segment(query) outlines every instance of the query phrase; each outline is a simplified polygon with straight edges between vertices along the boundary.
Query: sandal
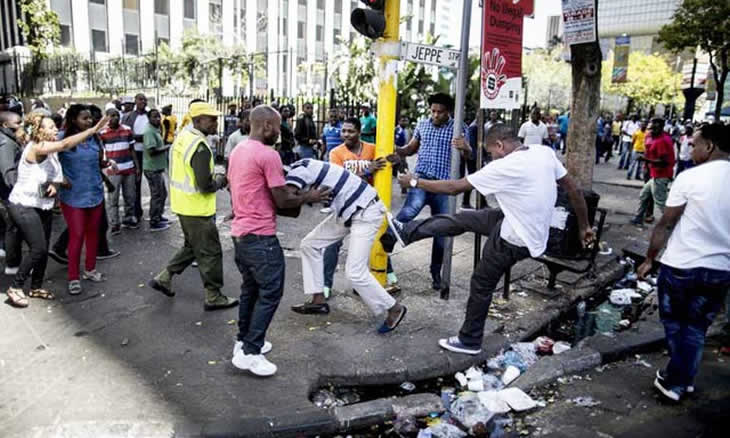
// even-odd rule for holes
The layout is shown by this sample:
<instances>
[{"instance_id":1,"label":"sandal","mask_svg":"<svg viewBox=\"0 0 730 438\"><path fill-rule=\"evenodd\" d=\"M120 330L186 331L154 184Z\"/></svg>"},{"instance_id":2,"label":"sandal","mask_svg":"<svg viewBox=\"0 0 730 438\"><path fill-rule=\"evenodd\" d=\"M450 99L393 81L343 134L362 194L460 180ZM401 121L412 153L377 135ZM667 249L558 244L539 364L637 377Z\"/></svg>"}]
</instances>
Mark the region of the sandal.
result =
<instances>
[{"instance_id":1,"label":"sandal","mask_svg":"<svg viewBox=\"0 0 730 438\"><path fill-rule=\"evenodd\" d=\"M68 284L68 293L71 295L77 295L81 293L82 289L80 280L70 280Z\"/></svg>"},{"instance_id":2,"label":"sandal","mask_svg":"<svg viewBox=\"0 0 730 438\"><path fill-rule=\"evenodd\" d=\"M7 292L8 299L12 305L16 307L23 308L28 307L29 303L27 298L22 289L10 287Z\"/></svg>"},{"instance_id":3,"label":"sandal","mask_svg":"<svg viewBox=\"0 0 730 438\"><path fill-rule=\"evenodd\" d=\"M31 298L38 298L46 300L55 300L55 296L53 293L42 288L39 288L35 289L31 289L28 295Z\"/></svg>"},{"instance_id":4,"label":"sandal","mask_svg":"<svg viewBox=\"0 0 730 438\"><path fill-rule=\"evenodd\" d=\"M89 271L84 270L82 277L85 280L89 280L93 282L102 282L106 279L103 274L94 269L95 270Z\"/></svg>"}]
</instances>

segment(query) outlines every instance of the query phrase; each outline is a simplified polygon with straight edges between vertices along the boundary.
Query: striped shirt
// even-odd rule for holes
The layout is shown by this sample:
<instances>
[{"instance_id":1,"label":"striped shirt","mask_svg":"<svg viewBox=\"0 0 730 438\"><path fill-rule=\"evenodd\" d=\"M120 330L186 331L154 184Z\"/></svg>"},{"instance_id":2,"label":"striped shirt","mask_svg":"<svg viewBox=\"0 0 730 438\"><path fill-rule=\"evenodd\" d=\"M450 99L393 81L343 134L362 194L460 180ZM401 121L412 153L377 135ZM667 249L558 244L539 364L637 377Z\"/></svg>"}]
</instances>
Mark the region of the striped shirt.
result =
<instances>
[{"instance_id":1,"label":"striped shirt","mask_svg":"<svg viewBox=\"0 0 730 438\"><path fill-rule=\"evenodd\" d=\"M454 126L454 120L451 118L445 123L439 126L434 125L430 118L420 122L417 126L413 135L419 140L420 144L418 151L418 161L414 172L421 177L429 179L446 180L450 179L450 170L453 132ZM465 125L461 127L464 129L462 134L465 139L468 139Z\"/></svg>"},{"instance_id":2,"label":"striped shirt","mask_svg":"<svg viewBox=\"0 0 730 438\"><path fill-rule=\"evenodd\" d=\"M114 160L117 164L118 171L115 172L108 168L108 175L126 175L133 174L135 170L134 163L130 146L134 147L134 136L132 130L126 125L120 124L117 129L112 129L107 127L100 131L99 135L103 142L106 158L110 160Z\"/></svg>"},{"instance_id":3,"label":"striped shirt","mask_svg":"<svg viewBox=\"0 0 730 438\"><path fill-rule=\"evenodd\" d=\"M377 195L376 191L363 179L339 166L312 159L304 159L294 163L286 177L286 183L301 189L309 187L317 188L323 185L332 189L332 200L331 207L338 217L346 221L360 208L366 208Z\"/></svg>"}]
</instances>

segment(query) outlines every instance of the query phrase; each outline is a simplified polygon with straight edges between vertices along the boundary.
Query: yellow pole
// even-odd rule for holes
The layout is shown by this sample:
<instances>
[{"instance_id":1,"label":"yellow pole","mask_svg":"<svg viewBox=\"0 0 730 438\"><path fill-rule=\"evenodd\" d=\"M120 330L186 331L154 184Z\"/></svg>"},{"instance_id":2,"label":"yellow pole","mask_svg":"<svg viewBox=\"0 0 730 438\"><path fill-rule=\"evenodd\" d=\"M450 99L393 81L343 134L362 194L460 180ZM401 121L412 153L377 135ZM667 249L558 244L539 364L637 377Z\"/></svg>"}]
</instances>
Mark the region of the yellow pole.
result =
<instances>
[{"instance_id":1,"label":"yellow pole","mask_svg":"<svg viewBox=\"0 0 730 438\"><path fill-rule=\"evenodd\" d=\"M397 83L397 59L389 56L380 56L378 60L378 68L379 88L377 108L376 149L376 157L384 157L394 153L394 134L396 121ZM381 285L386 285L387 256L379 240L380 236L387 230L387 224L385 220L372 247L370 261L370 269ZM388 0L385 7L385 29L382 41L386 43L397 43L399 39L399 31L400 17L399 10L400 0ZM381 200L389 211L391 207L392 183L392 166L389 162L386 167L375 174L374 185Z\"/></svg>"}]
</instances>

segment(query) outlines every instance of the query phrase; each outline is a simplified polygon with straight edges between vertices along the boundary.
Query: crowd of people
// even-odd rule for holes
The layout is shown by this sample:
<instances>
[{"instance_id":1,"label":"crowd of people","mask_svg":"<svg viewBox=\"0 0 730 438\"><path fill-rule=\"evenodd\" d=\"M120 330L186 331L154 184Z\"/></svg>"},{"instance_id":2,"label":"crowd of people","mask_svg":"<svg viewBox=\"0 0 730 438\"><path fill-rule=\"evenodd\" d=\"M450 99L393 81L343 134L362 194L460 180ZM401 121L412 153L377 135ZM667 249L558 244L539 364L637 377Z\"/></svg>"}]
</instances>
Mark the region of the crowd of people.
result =
<instances>
[{"instance_id":1,"label":"crowd of people","mask_svg":"<svg viewBox=\"0 0 730 438\"><path fill-rule=\"evenodd\" d=\"M108 236L140 228L143 215L141 197L143 175L150 189L149 232L168 230L171 221L163 215L169 197L170 210L178 217L185 243L147 284L171 299L176 294L172 279L194 264L198 269L204 288L203 307L206 312L239 306L238 335L233 347L232 365L260 376L273 376L278 368L264 356L274 347L265 337L284 292L285 258L276 235L278 216L298 217L302 205L320 203L324 218L301 242L303 303L292 306L293 313L328 315L332 281L343 239L350 237L344 273L371 313L384 317L375 330L382 334L394 331L405 318L408 308L391 295L398 288L396 270L389 258L386 288L369 271L369 253L384 220L389 228L379 239L387 253L421 239L433 239L430 268L433 290L441 289L445 238L472 231L487 236L480 262L472 274L464 321L458 334L439 340L441 348L463 354L480 354L484 327L494 291L501 276L521 259L539 256L545 251L559 188L566 193L575 214L582 244L595 244L585 200L560 160L559 150L565 151L570 115L544 116L536 106L516 133L492 110L484 127L485 162L477 166L477 120L454 134L454 99L438 92L428 98L429 114L411 131L409 118L401 117L395 129L395 153L378 158L375 145L377 121L368 104L361 107L361 117L349 117L341 108L332 108L322 129L314 122L312 103L305 103L295 122L296 109L289 105L231 106L225 117L207 102L193 99L179 125L169 106L150 108L144 94L111 102L103 110L94 105L74 104L55 114L43 105L35 105L23 120L22 106L0 105L0 188L6 274L15 276L7 294L10 304L27 308L30 298L54 299L54 292L43 288L48 256L67 265L68 294L82 294L82 281L101 282L106 277L96 269L96 260L120 254L109 247ZM654 212L663 214L653 234L646 262L638 270L644 277L660 259L659 290L660 314L666 329L671 359L654 383L664 396L679 401L692 385L707 328L721 307L730 286L730 204L723 184L730 182L728 126L719 123L683 126L654 117L649 124L632 115L626 120L620 115L598 119L596 157L619 155L618 167L630 177L646 179L634 224L646 223ZM223 294L223 254L216 220L216 193L229 190L235 263L242 277L240 300ZM375 173L407 168L405 158L418 154L413 173L403 172L397 179L406 195L402 208L393 217L372 186ZM67 227L51 246L53 211L59 207ZM493 194L498 205L475 210L470 203L472 190L482 198ZM462 178L451 179L451 154L454 149L462 156ZM463 194L462 209L455 215L448 214L449 197ZM424 206L430 206L431 218L416 219ZM225 168L215 165L221 145ZM79 268L83 244L87 253L83 270ZM23 240L30 250L21 256Z\"/></svg>"}]
</instances>

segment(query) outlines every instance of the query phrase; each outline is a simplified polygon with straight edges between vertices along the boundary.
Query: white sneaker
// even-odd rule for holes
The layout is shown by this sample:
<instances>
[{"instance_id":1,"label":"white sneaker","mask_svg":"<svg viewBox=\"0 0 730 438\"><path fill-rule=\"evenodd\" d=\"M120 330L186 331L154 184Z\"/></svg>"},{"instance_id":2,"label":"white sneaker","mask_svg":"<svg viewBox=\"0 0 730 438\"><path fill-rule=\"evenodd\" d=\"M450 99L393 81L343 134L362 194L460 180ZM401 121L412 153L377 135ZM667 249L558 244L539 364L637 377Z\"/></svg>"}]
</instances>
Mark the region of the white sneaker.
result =
<instances>
[{"instance_id":1,"label":"white sneaker","mask_svg":"<svg viewBox=\"0 0 730 438\"><path fill-rule=\"evenodd\" d=\"M10 267L6 266L4 271L5 275L12 276L17 274L19 267Z\"/></svg>"},{"instance_id":2,"label":"white sneaker","mask_svg":"<svg viewBox=\"0 0 730 438\"><path fill-rule=\"evenodd\" d=\"M256 355L247 355L242 352L244 351L240 351L233 357L232 362L235 367L242 370L246 370L258 376L271 376L275 374L277 370L277 366L268 361L262 354Z\"/></svg>"},{"instance_id":3,"label":"white sneaker","mask_svg":"<svg viewBox=\"0 0 730 438\"><path fill-rule=\"evenodd\" d=\"M270 342L266 341L265 340L264 344L261 349L260 354L265 354L269 353L272 349L272 345ZM240 351L242 351L243 344L242 341L236 341L235 345L234 343L233 356L234 356Z\"/></svg>"},{"instance_id":4,"label":"white sneaker","mask_svg":"<svg viewBox=\"0 0 730 438\"><path fill-rule=\"evenodd\" d=\"M4 249L0 248L0 258L5 258L6 256L6 251Z\"/></svg>"},{"instance_id":5,"label":"white sneaker","mask_svg":"<svg viewBox=\"0 0 730 438\"><path fill-rule=\"evenodd\" d=\"M329 214L333 211L331 207L325 207L321 209L320 208L320 213L323 214Z\"/></svg>"}]
</instances>

